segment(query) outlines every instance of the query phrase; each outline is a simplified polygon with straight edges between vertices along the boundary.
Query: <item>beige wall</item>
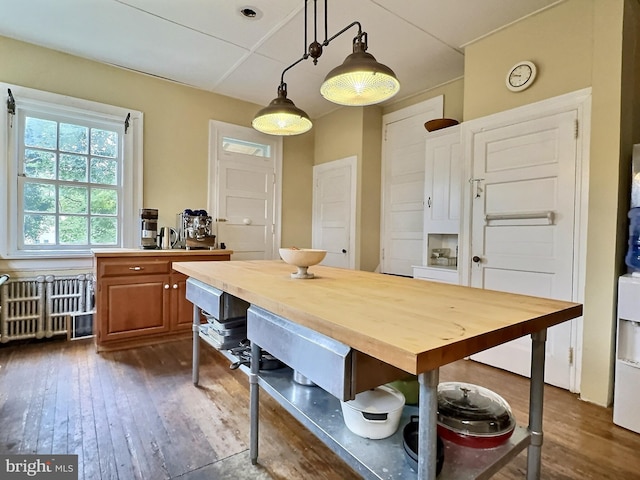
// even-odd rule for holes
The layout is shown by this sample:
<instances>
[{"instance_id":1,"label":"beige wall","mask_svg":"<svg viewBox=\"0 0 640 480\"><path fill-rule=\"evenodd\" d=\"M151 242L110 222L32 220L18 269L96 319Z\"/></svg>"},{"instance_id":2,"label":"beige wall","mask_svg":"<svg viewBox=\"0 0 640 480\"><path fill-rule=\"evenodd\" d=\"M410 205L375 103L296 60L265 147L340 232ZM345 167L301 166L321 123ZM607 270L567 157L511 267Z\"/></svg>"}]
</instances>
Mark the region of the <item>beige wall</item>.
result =
<instances>
[{"instance_id":1,"label":"beige wall","mask_svg":"<svg viewBox=\"0 0 640 480\"><path fill-rule=\"evenodd\" d=\"M296 246L300 248L306 248L311 247L312 205L313 188L312 179L312 170L314 162L314 137L313 130L305 134L284 138L283 155L287 166L283 169L282 214L282 227L281 242L282 246Z\"/></svg>"},{"instance_id":2,"label":"beige wall","mask_svg":"<svg viewBox=\"0 0 640 480\"><path fill-rule=\"evenodd\" d=\"M570 0L511 26L466 47L465 52L464 120L469 120L581 89L591 85L593 32L593 0ZM513 65L522 60L531 60L538 66L538 73L533 87L518 93L510 92L505 85L506 74ZM581 25L580 29L568 25Z\"/></svg>"},{"instance_id":3,"label":"beige wall","mask_svg":"<svg viewBox=\"0 0 640 480\"><path fill-rule=\"evenodd\" d=\"M159 209L159 225L175 225L175 214L186 208L207 208L207 193L208 123L210 118L249 127L258 106L158 79L5 38L0 36L1 81L42 90L139 110L144 113L144 207Z\"/></svg>"},{"instance_id":4,"label":"beige wall","mask_svg":"<svg viewBox=\"0 0 640 480\"><path fill-rule=\"evenodd\" d=\"M630 105L623 99L621 90L622 60L622 23L624 6L637 8L636 0L569 0L563 3L468 46L465 53L464 119L468 120L587 87L592 87L592 107L589 178L587 254L581 388L581 398L604 405L610 403L612 394L617 276L622 272L622 259L624 255L625 215L628 204L628 175L621 177L621 167L627 164L632 138L621 139L621 125L622 105ZM504 87L507 70L519 60L532 60L539 66L538 78L532 87L520 93L512 93ZM630 79L628 91L637 91L637 80ZM630 22L636 21L634 29L637 33L637 18L628 15Z\"/></svg>"},{"instance_id":5,"label":"beige wall","mask_svg":"<svg viewBox=\"0 0 640 480\"><path fill-rule=\"evenodd\" d=\"M464 88L465 84L464 78L460 78L431 89L430 89L408 98L396 102L383 108L383 115L385 115L407 107L442 95L444 98L444 109L443 113L445 118L452 118L460 121L464 120L463 113Z\"/></svg>"},{"instance_id":6,"label":"beige wall","mask_svg":"<svg viewBox=\"0 0 640 480\"><path fill-rule=\"evenodd\" d=\"M0 56L2 63L0 70L0 81L142 111L144 115L144 182L143 199L145 207L159 209L159 225L175 225L175 214L186 208L207 208L208 121L212 119L250 127L252 118L260 106L72 56L0 36ZM311 244L311 166L313 162L313 133L296 138L285 138L283 150L283 215L282 244Z\"/></svg>"}]
</instances>

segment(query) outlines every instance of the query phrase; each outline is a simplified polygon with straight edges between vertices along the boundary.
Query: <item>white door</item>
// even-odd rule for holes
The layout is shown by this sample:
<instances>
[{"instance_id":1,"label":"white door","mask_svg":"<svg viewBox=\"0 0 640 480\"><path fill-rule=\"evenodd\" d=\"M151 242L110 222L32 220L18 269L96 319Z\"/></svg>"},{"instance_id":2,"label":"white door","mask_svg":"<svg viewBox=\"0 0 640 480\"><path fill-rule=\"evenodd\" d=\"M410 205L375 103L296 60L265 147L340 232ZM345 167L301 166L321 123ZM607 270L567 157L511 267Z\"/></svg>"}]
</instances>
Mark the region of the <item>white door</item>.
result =
<instances>
[{"instance_id":1,"label":"white door","mask_svg":"<svg viewBox=\"0 0 640 480\"><path fill-rule=\"evenodd\" d=\"M355 268L355 211L356 193L357 159L355 156L314 166L313 171L314 192L313 197L312 247L327 250L327 254L321 265L344 268Z\"/></svg>"},{"instance_id":2,"label":"white door","mask_svg":"<svg viewBox=\"0 0 640 480\"><path fill-rule=\"evenodd\" d=\"M441 96L384 116L385 131L383 142L382 187L381 252L380 272L408 276L412 276L412 266L422 264L425 166L425 140L427 132L423 124L430 119L443 117L443 97Z\"/></svg>"},{"instance_id":3,"label":"white door","mask_svg":"<svg viewBox=\"0 0 640 480\"><path fill-rule=\"evenodd\" d=\"M574 110L534 120L480 132L475 135L473 142L472 213L471 254L474 262L471 266L471 285L476 287L571 301L573 296L573 278L577 140L575 134L577 114ZM569 389L571 380L571 321L548 329L545 378L548 383ZM472 359L527 376L530 372L530 337L526 337L474 355Z\"/></svg>"},{"instance_id":4,"label":"white door","mask_svg":"<svg viewBox=\"0 0 640 480\"><path fill-rule=\"evenodd\" d=\"M217 241L233 251L233 260L273 259L277 257L275 252L279 242L280 195L278 165L281 165L281 139L261 134L253 129L211 121L210 135L210 171L213 175L209 205L210 211L216 222Z\"/></svg>"}]
</instances>

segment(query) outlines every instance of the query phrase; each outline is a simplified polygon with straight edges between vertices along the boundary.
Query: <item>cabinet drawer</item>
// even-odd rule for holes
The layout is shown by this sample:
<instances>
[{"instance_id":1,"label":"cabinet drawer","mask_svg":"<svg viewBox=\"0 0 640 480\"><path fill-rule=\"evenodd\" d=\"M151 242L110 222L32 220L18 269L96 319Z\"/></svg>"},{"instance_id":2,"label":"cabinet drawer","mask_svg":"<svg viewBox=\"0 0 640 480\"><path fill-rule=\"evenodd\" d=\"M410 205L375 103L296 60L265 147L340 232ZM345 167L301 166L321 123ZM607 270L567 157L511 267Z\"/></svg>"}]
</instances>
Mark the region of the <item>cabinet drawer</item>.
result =
<instances>
[{"instance_id":1,"label":"cabinet drawer","mask_svg":"<svg viewBox=\"0 0 640 480\"><path fill-rule=\"evenodd\" d=\"M195 305L202 309L207 314L219 321L224 321L237 318L246 317L249 304L243 300L221 291L211 286L192 278L188 278L186 282L186 298Z\"/></svg>"},{"instance_id":2,"label":"cabinet drawer","mask_svg":"<svg viewBox=\"0 0 640 480\"><path fill-rule=\"evenodd\" d=\"M128 259L127 261L111 262L104 262L99 264L98 276L119 276L159 274L166 274L170 273L170 262L166 261L155 261L145 260L139 261L135 259Z\"/></svg>"},{"instance_id":3,"label":"cabinet drawer","mask_svg":"<svg viewBox=\"0 0 640 480\"><path fill-rule=\"evenodd\" d=\"M297 324L252 305L247 312L247 337L274 356L315 383L326 391L343 400L353 399L351 384L352 378L352 349L344 344L301 325Z\"/></svg>"}]
</instances>

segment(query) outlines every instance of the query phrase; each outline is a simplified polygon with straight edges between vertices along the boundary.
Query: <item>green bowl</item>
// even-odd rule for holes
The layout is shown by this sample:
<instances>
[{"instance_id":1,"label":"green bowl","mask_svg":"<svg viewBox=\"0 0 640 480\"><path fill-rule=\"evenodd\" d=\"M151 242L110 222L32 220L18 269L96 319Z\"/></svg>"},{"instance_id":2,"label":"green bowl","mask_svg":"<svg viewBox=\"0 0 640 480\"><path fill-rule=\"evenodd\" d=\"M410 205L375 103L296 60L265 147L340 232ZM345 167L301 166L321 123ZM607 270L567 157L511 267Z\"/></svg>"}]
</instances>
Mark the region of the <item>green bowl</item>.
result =
<instances>
[{"instance_id":1,"label":"green bowl","mask_svg":"<svg viewBox=\"0 0 640 480\"><path fill-rule=\"evenodd\" d=\"M389 383L390 386L402 392L405 397L405 403L408 405L414 405L418 404L419 398L419 383L416 376L409 376L402 379L395 381Z\"/></svg>"}]
</instances>

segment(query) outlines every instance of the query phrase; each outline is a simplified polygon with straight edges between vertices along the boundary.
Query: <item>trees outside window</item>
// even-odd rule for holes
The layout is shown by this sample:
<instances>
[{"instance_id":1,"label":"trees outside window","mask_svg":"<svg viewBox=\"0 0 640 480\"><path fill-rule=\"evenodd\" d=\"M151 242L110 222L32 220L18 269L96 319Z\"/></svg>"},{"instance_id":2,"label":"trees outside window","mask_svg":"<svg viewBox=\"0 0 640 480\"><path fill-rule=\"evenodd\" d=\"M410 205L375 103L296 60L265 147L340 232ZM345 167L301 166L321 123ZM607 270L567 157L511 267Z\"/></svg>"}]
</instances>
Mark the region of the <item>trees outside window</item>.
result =
<instances>
[{"instance_id":1,"label":"trees outside window","mask_svg":"<svg viewBox=\"0 0 640 480\"><path fill-rule=\"evenodd\" d=\"M23 139L21 146L22 173L20 179L22 206L22 244L26 246L46 245L50 247L58 245L87 246L114 246L118 243L119 167L121 161L120 136L117 131L50 120L25 114Z\"/></svg>"}]
</instances>

